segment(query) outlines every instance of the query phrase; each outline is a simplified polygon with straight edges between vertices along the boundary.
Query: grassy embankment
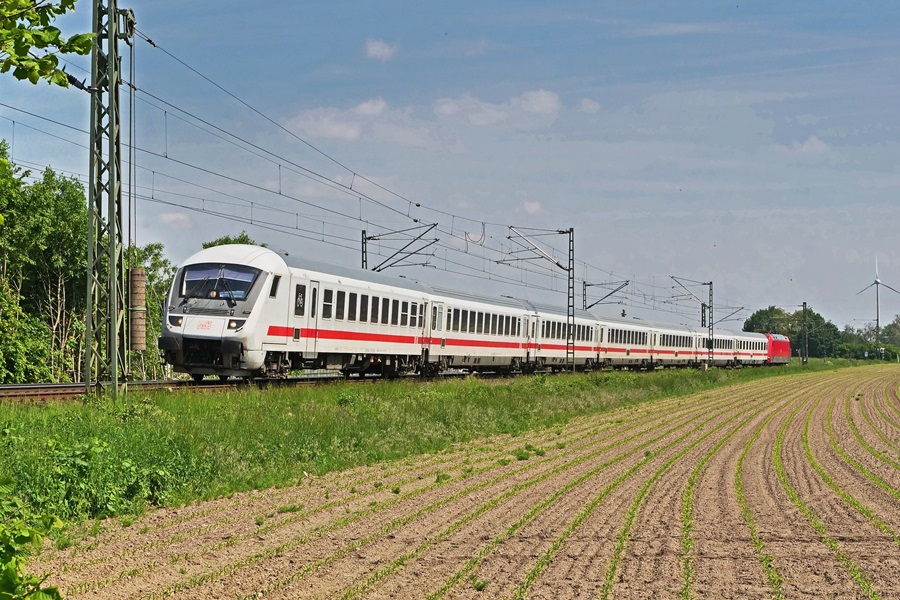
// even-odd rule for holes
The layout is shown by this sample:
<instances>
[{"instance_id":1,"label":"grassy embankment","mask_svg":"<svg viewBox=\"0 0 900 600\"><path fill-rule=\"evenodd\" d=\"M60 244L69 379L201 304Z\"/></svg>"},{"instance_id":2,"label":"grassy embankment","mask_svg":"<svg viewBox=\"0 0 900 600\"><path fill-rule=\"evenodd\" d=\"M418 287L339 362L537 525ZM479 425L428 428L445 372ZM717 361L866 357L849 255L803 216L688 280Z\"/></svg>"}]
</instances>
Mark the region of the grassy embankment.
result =
<instances>
[{"instance_id":1,"label":"grassy embankment","mask_svg":"<svg viewBox=\"0 0 900 600\"><path fill-rule=\"evenodd\" d=\"M141 513L148 505L175 505L251 489L289 485L308 474L320 474L353 466L443 450L454 443L497 434L516 434L541 427L558 427L573 418L659 398L682 395L756 379L850 366L846 361L812 361L805 369L796 364L785 368L699 371L672 370L643 374L627 372L599 372L586 375L540 376L503 380L453 380L424 384L402 381L243 391L213 395L197 395L190 392L131 394L126 402L105 400L46 405L0 405L0 475L14 478L17 492L36 509L70 519Z\"/></svg>"}]
</instances>

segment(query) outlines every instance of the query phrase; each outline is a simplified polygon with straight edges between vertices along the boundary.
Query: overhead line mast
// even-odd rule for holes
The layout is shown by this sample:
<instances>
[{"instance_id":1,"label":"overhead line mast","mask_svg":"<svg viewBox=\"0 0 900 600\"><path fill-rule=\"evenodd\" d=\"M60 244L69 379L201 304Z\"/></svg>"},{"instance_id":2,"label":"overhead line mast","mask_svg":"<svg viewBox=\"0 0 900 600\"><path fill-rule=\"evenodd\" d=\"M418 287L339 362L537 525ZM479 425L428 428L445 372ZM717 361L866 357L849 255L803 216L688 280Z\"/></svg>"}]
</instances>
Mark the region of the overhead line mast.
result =
<instances>
[{"instance_id":1,"label":"overhead line mast","mask_svg":"<svg viewBox=\"0 0 900 600\"><path fill-rule=\"evenodd\" d=\"M87 394L108 387L115 393L124 387L128 372L126 285L122 218L121 155L119 89L121 82L121 62L118 50L118 39L124 39L128 44L134 35L135 21L133 11L117 9L117 0L93 0L93 31L95 36L92 57L89 187L88 199L87 298L84 367L84 381Z\"/></svg>"}]
</instances>

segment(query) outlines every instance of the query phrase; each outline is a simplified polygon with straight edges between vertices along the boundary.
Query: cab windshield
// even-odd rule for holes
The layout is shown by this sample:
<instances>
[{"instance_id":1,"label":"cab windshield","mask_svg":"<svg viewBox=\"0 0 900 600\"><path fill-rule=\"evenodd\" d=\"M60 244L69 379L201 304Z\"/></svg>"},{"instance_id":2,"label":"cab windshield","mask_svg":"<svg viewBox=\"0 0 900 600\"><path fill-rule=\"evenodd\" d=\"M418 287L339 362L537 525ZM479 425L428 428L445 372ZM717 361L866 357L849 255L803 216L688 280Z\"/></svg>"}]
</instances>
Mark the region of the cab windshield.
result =
<instances>
[{"instance_id":1,"label":"cab windshield","mask_svg":"<svg viewBox=\"0 0 900 600\"><path fill-rule=\"evenodd\" d=\"M197 264L184 267L180 291L180 298L217 298L235 301L246 299L260 271L254 268L236 265Z\"/></svg>"}]
</instances>

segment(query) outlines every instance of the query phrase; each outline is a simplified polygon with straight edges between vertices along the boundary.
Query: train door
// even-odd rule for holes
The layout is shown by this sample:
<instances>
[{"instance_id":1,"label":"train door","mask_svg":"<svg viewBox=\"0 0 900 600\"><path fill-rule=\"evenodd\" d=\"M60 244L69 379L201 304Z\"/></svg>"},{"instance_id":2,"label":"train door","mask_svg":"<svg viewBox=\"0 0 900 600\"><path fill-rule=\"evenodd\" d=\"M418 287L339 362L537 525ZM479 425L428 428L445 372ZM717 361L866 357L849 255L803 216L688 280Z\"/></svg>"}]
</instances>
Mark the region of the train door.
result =
<instances>
[{"instance_id":1,"label":"train door","mask_svg":"<svg viewBox=\"0 0 900 600\"><path fill-rule=\"evenodd\" d=\"M431 313L429 317L426 321L425 331L423 333L424 341L423 346L428 355L432 354L432 345L436 345L440 347L444 346L443 334L444 302L432 302L431 307Z\"/></svg>"},{"instance_id":2,"label":"train door","mask_svg":"<svg viewBox=\"0 0 900 600\"><path fill-rule=\"evenodd\" d=\"M306 328L303 336L306 341L304 352L305 356L314 356L317 351L316 345L318 336L319 302L319 282L315 281L310 281L307 299L308 310L306 311L308 316Z\"/></svg>"},{"instance_id":3,"label":"train door","mask_svg":"<svg viewBox=\"0 0 900 600\"><path fill-rule=\"evenodd\" d=\"M534 320L531 316L527 315L524 317L525 339L525 361L526 363L530 362L531 356L531 345L533 340L534 328Z\"/></svg>"}]
</instances>

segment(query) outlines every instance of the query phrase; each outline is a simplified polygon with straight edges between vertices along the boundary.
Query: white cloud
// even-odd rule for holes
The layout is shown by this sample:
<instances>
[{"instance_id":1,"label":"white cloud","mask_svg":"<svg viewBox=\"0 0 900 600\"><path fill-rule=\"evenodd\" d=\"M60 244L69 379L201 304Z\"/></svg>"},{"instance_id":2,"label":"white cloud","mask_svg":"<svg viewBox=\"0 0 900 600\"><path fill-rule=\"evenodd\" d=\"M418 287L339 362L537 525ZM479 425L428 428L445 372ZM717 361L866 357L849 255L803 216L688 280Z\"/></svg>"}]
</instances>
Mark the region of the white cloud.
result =
<instances>
[{"instance_id":1,"label":"white cloud","mask_svg":"<svg viewBox=\"0 0 900 600\"><path fill-rule=\"evenodd\" d=\"M556 93L541 89L526 92L503 103L494 103L483 101L476 97L467 94L457 98L439 98L435 104L434 112L437 116L458 118L478 127L484 127L502 124L506 126L521 128L531 128L547 126L556 118L561 109L561 101Z\"/></svg>"},{"instance_id":2,"label":"white cloud","mask_svg":"<svg viewBox=\"0 0 900 600\"><path fill-rule=\"evenodd\" d=\"M359 114L365 116L376 117L382 115L387 107L387 102L381 98L377 98L362 103L355 107L354 111Z\"/></svg>"},{"instance_id":3,"label":"white cloud","mask_svg":"<svg viewBox=\"0 0 900 600\"><path fill-rule=\"evenodd\" d=\"M534 215L540 213L542 209L540 202L534 201L527 201L522 204L523 211L530 215Z\"/></svg>"},{"instance_id":4,"label":"white cloud","mask_svg":"<svg viewBox=\"0 0 900 600\"><path fill-rule=\"evenodd\" d=\"M286 123L286 127L303 135L309 137L355 141L362 137L362 126L355 117L355 113L342 111L336 108L322 108L307 111L291 119Z\"/></svg>"},{"instance_id":5,"label":"white cloud","mask_svg":"<svg viewBox=\"0 0 900 600\"><path fill-rule=\"evenodd\" d=\"M383 40L379 39L372 39L370 38L365 40L365 52L366 58L373 59L385 63L393 59L397 51L397 46L389 44Z\"/></svg>"},{"instance_id":6,"label":"white cloud","mask_svg":"<svg viewBox=\"0 0 900 600\"><path fill-rule=\"evenodd\" d=\"M576 112L585 113L591 114L599 112L602 108L600 104L593 100L587 98L583 98L579 103L576 108Z\"/></svg>"},{"instance_id":7,"label":"white cloud","mask_svg":"<svg viewBox=\"0 0 900 600\"><path fill-rule=\"evenodd\" d=\"M526 113L543 114L555 114L559 112L561 105L560 99L558 95L552 92L541 89L541 90L526 92L513 101Z\"/></svg>"},{"instance_id":8,"label":"white cloud","mask_svg":"<svg viewBox=\"0 0 900 600\"><path fill-rule=\"evenodd\" d=\"M813 134L808 139L801 143L793 143L790 150L803 154L821 154L827 152L829 148L828 144Z\"/></svg>"}]
</instances>

